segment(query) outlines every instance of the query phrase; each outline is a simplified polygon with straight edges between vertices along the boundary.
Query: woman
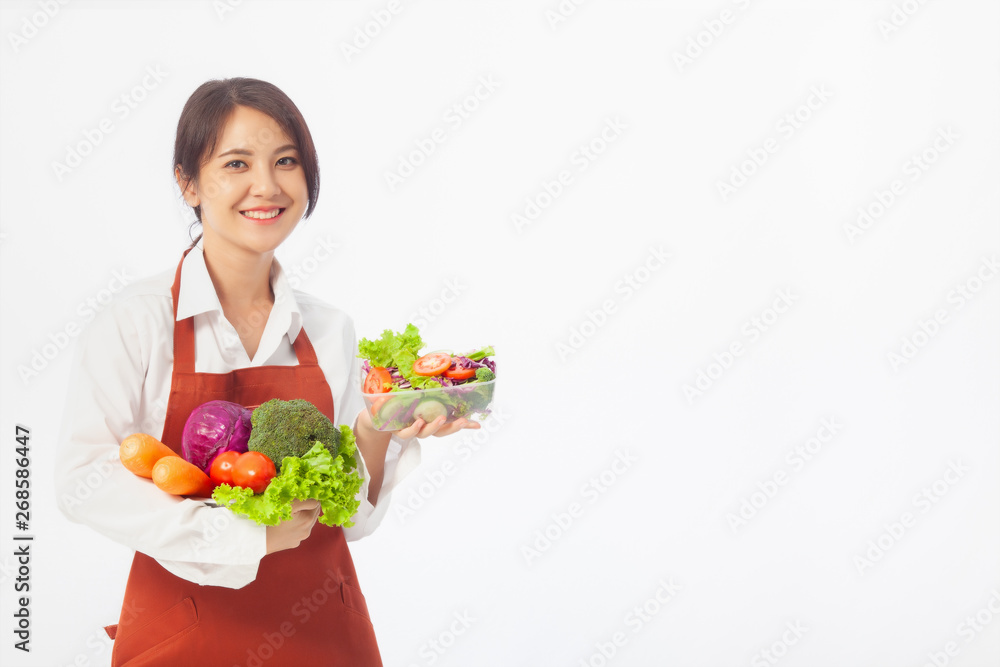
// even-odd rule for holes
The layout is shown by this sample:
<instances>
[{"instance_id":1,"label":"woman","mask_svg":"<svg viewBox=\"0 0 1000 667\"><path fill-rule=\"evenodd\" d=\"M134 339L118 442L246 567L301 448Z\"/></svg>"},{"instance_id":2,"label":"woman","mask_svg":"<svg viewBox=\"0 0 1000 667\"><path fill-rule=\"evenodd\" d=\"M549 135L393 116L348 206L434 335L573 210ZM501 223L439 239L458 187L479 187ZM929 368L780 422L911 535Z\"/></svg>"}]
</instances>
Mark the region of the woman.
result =
<instances>
[{"instance_id":1,"label":"woman","mask_svg":"<svg viewBox=\"0 0 1000 667\"><path fill-rule=\"evenodd\" d=\"M274 665L381 665L377 644L345 539L370 534L385 513L389 491L420 457L416 439L479 426L473 422L420 421L394 434L375 431L355 386L358 370L353 323L344 313L314 298L292 291L273 252L315 208L319 187L317 155L308 128L294 103L272 84L252 79L238 78L203 83L187 102L178 121L173 172L186 202L193 208L203 231L175 269L131 285L120 298L96 318L81 341L73 370L57 476L63 513L136 550L118 625L107 628L114 639L113 665L225 666L263 662ZM353 529L317 526L318 502L297 501L291 520L267 528L195 500L172 497L126 471L117 461L118 443L132 432L150 432L178 452L183 426L192 408L214 398L255 406L272 398L310 400L337 424L353 424L364 482ZM74 495L73 490L100 469L106 479L87 494Z\"/></svg>"}]
</instances>

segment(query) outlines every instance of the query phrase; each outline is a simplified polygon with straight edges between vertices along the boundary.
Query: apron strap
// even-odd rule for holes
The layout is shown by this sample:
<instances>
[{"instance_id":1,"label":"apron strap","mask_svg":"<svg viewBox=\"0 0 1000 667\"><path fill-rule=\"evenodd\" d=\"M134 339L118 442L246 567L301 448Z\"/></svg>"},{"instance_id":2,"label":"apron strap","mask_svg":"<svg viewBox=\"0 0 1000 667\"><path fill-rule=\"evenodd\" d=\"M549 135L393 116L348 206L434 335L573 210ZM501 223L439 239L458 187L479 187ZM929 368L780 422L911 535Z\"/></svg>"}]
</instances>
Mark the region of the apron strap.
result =
<instances>
[{"instance_id":1,"label":"apron strap","mask_svg":"<svg viewBox=\"0 0 1000 667\"><path fill-rule=\"evenodd\" d=\"M174 328L174 339L173 344L174 360L173 373L194 373L194 318L190 317L177 321L181 273L183 262L192 248L188 248L183 254L176 271L175 278L171 290L175 323Z\"/></svg>"},{"instance_id":2,"label":"apron strap","mask_svg":"<svg viewBox=\"0 0 1000 667\"><path fill-rule=\"evenodd\" d=\"M294 341L293 346L299 365L304 366L318 366L318 360L314 349L305 331L304 327L300 327L299 333Z\"/></svg>"}]
</instances>

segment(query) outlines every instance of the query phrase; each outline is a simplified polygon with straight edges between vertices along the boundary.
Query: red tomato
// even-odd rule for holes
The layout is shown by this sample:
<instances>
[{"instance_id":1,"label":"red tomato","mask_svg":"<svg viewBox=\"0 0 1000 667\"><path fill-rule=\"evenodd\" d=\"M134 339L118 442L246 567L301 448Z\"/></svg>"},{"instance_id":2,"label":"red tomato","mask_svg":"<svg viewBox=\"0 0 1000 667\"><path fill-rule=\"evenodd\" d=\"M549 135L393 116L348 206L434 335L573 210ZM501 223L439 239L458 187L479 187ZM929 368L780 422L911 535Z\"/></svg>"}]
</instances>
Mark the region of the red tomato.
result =
<instances>
[{"instance_id":1,"label":"red tomato","mask_svg":"<svg viewBox=\"0 0 1000 667\"><path fill-rule=\"evenodd\" d=\"M388 392L392 384L392 378L390 373L385 367L374 367L368 374L364 383L364 393L370 394Z\"/></svg>"},{"instance_id":2,"label":"red tomato","mask_svg":"<svg viewBox=\"0 0 1000 667\"><path fill-rule=\"evenodd\" d=\"M453 379L462 380L475 376L475 369L469 368L450 368L444 373L445 377Z\"/></svg>"},{"instance_id":3,"label":"red tomato","mask_svg":"<svg viewBox=\"0 0 1000 667\"><path fill-rule=\"evenodd\" d=\"M234 484L233 479L233 468L235 463L240 456L240 453L235 451L226 451L216 456L210 467L209 476L212 482L217 485L224 483L231 486Z\"/></svg>"},{"instance_id":4,"label":"red tomato","mask_svg":"<svg viewBox=\"0 0 1000 667\"><path fill-rule=\"evenodd\" d=\"M418 375L425 376L436 376L445 372L451 366L451 356L444 353L431 353L421 357L414 362L413 367L413 372Z\"/></svg>"},{"instance_id":5,"label":"red tomato","mask_svg":"<svg viewBox=\"0 0 1000 667\"><path fill-rule=\"evenodd\" d=\"M255 494L263 492L277 473L275 465L267 455L255 451L249 451L239 455L233 467L232 474L233 481L236 486L252 489Z\"/></svg>"}]
</instances>

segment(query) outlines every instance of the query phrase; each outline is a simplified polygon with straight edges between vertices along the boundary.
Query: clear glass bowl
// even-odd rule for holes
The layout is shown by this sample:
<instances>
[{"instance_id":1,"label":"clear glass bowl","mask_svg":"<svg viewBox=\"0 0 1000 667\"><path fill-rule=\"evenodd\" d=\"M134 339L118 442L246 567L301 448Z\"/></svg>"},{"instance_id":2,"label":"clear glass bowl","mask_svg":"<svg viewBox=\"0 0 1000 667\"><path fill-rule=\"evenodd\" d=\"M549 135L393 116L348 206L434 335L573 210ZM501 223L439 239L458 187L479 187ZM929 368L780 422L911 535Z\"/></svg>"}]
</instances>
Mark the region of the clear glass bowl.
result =
<instances>
[{"instance_id":1,"label":"clear glass bowl","mask_svg":"<svg viewBox=\"0 0 1000 667\"><path fill-rule=\"evenodd\" d=\"M487 382L478 382L446 387L417 390L412 389L373 394L362 393L366 406L371 414L373 424L377 430L398 430L409 426L420 416L428 423L444 413L447 423L461 418L476 419L489 415L494 398L495 379Z\"/></svg>"}]
</instances>

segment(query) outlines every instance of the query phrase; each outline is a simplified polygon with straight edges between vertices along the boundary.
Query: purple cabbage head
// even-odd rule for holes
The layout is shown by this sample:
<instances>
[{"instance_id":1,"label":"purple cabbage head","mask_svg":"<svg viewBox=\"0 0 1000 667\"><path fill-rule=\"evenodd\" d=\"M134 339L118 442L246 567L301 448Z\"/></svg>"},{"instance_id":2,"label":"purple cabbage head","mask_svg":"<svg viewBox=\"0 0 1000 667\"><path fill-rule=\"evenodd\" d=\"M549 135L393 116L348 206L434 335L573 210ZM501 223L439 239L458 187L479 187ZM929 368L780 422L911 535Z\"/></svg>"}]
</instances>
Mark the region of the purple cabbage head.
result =
<instances>
[{"instance_id":1,"label":"purple cabbage head","mask_svg":"<svg viewBox=\"0 0 1000 667\"><path fill-rule=\"evenodd\" d=\"M251 410L233 402L214 400L205 403L193 410L186 422L182 436L182 457L197 466L207 474L216 456L226 451L246 452L251 430Z\"/></svg>"}]
</instances>

